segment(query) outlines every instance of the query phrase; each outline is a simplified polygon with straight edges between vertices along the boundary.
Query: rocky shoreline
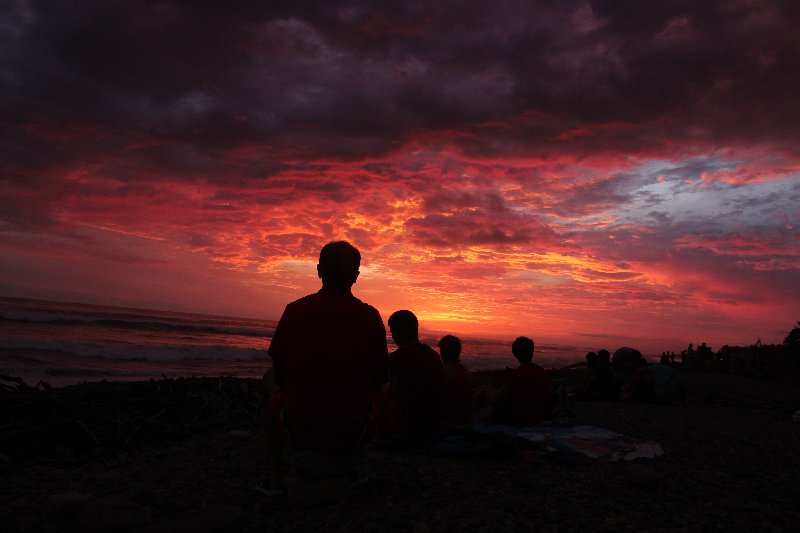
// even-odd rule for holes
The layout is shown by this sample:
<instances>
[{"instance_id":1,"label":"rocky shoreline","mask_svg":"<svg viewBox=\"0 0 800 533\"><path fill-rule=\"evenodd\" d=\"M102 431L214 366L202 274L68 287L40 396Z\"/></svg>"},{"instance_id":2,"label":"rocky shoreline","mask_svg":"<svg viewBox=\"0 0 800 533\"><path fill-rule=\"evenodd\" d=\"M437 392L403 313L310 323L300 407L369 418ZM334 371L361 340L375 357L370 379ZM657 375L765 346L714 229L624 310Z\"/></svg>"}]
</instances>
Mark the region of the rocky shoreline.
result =
<instances>
[{"instance_id":1,"label":"rocky shoreline","mask_svg":"<svg viewBox=\"0 0 800 533\"><path fill-rule=\"evenodd\" d=\"M547 455L514 451L490 456L438 457L426 449L372 450L369 455L370 480L352 490L339 504L319 506L300 505L283 498L268 498L253 489L266 468L262 441L254 425L259 386L257 380L200 378L129 383L93 383L58 389L1 390L0 470L3 479L0 518L4 531L193 531L465 531L711 531L715 530L792 531L800 524L800 424L792 422L792 414L800 408L800 390L795 383L686 370L681 372L687 395L685 405L572 402L573 423L597 426L661 444L666 454L656 459L578 464ZM476 387L502 380L502 372L475 373ZM579 378L580 369L554 371L554 377L570 383Z\"/></svg>"}]
</instances>

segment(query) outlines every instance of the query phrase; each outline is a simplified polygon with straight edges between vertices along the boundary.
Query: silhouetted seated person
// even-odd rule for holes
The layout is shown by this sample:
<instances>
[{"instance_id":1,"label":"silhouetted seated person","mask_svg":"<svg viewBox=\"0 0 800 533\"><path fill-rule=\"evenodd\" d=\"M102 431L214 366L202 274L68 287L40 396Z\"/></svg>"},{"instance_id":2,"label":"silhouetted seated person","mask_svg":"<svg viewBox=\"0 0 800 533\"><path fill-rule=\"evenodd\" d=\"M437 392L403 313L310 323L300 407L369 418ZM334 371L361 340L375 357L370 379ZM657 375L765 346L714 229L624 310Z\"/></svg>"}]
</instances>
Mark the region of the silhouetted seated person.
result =
<instances>
[{"instance_id":1,"label":"silhouetted seated person","mask_svg":"<svg viewBox=\"0 0 800 533\"><path fill-rule=\"evenodd\" d=\"M313 450L335 457L346 458L363 446L371 432L370 419L382 386L388 382L388 353L385 328L377 310L352 295L351 289L359 274L360 252L348 243L341 241L325 245L320 254L317 270L322 282L321 290L288 304L272 337L269 354L273 361L273 369L265 375L264 388L269 414L266 423L271 478L266 489L272 491L280 489L283 481L281 462L284 441L295 450Z\"/></svg>"},{"instance_id":2,"label":"silhouetted seated person","mask_svg":"<svg viewBox=\"0 0 800 533\"><path fill-rule=\"evenodd\" d=\"M707 346L704 341L695 351L695 366L700 369L705 369L712 370L716 366L714 361L712 349Z\"/></svg>"},{"instance_id":3,"label":"silhouetted seated person","mask_svg":"<svg viewBox=\"0 0 800 533\"><path fill-rule=\"evenodd\" d=\"M620 394L620 384L615 379L611 362L610 363L611 356L609 351L605 349L598 350L598 364L595 373L596 377L595 388L598 394L598 399L604 401L615 401L619 400Z\"/></svg>"},{"instance_id":4,"label":"silhouetted seated person","mask_svg":"<svg viewBox=\"0 0 800 533\"><path fill-rule=\"evenodd\" d=\"M438 345L442 361L444 383L442 417L444 425L456 428L469 426L472 421L472 386L470 372L460 361L462 347L459 339L452 335L446 335L439 341Z\"/></svg>"},{"instance_id":5,"label":"silhouetted seated person","mask_svg":"<svg viewBox=\"0 0 800 533\"><path fill-rule=\"evenodd\" d=\"M648 364L646 360L642 358L635 363L635 368L630 372L628 381L623 390L623 399L648 403L677 403L683 401L684 393L679 373L675 368L659 364Z\"/></svg>"},{"instance_id":6,"label":"silhouetted seated person","mask_svg":"<svg viewBox=\"0 0 800 533\"><path fill-rule=\"evenodd\" d=\"M630 374L634 369L639 368L640 362L643 358L641 352L635 349L628 347L622 347L614 352L611 363L614 377L618 384L622 386L628 383Z\"/></svg>"},{"instance_id":7,"label":"silhouetted seated person","mask_svg":"<svg viewBox=\"0 0 800 533\"><path fill-rule=\"evenodd\" d=\"M587 371L581 384L575 391L576 398L583 400L608 401L615 401L619 399L620 384L615 381L610 362L610 354L606 349L601 349L597 353L589 352L586 357L587 361Z\"/></svg>"},{"instance_id":8,"label":"silhouetted seated person","mask_svg":"<svg viewBox=\"0 0 800 533\"><path fill-rule=\"evenodd\" d=\"M587 399L589 391L591 390L595 375L595 370L598 364L598 355L594 352L588 352L585 357L586 365L583 377L580 384L575 388L574 393L577 398L582 399Z\"/></svg>"},{"instance_id":9,"label":"silhouetted seated person","mask_svg":"<svg viewBox=\"0 0 800 533\"><path fill-rule=\"evenodd\" d=\"M725 373L730 372L732 359L732 350L729 345L724 345L720 350L719 355L720 372Z\"/></svg>"},{"instance_id":10,"label":"silhouetted seated person","mask_svg":"<svg viewBox=\"0 0 800 533\"><path fill-rule=\"evenodd\" d=\"M437 435L441 421L444 380L442 363L438 353L427 345L420 342L418 332L418 322L416 317L411 311L401 310L392 314L388 321L392 338L399 348L389 355L390 383L383 426L384 437L395 444L422 444L432 441Z\"/></svg>"},{"instance_id":11,"label":"silhouetted seated person","mask_svg":"<svg viewBox=\"0 0 800 533\"><path fill-rule=\"evenodd\" d=\"M512 343L512 353L519 363L518 368L514 369L494 398L487 417L489 422L493 423L517 426L530 426L538 424L547 419L551 408L551 383L547 372L541 367L532 362L534 351L534 343L532 339L525 337L519 337Z\"/></svg>"}]
</instances>

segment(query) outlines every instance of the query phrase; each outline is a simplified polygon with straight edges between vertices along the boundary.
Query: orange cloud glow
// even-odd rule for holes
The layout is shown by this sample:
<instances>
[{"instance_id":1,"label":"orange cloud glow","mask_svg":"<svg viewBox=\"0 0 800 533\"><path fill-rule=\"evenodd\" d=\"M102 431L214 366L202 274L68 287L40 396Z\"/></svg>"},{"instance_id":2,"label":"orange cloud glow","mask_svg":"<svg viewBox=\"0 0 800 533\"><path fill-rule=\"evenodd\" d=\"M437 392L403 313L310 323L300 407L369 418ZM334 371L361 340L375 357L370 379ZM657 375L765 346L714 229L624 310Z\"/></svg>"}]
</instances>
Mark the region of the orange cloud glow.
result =
<instances>
[{"instance_id":1,"label":"orange cloud glow","mask_svg":"<svg viewBox=\"0 0 800 533\"><path fill-rule=\"evenodd\" d=\"M1 95L6 108L0 191L0 295L61 299L277 319L286 303L319 287L314 266L320 247L341 238L358 246L365 260L354 292L386 315L402 307L415 311L426 329L482 337L526 335L595 348L612 340L658 352L704 341L714 344L779 341L800 314L800 169L795 12L782 3L763 1L776 15L755 25L745 12L718 17L724 2L670 8L578 2L546 3L487 10L484 3L393 9L338 0L319 10L263 6L244 9L175 4L170 18L153 6L74 12L55 6L8 13L14 32Z\"/></svg>"}]
</instances>

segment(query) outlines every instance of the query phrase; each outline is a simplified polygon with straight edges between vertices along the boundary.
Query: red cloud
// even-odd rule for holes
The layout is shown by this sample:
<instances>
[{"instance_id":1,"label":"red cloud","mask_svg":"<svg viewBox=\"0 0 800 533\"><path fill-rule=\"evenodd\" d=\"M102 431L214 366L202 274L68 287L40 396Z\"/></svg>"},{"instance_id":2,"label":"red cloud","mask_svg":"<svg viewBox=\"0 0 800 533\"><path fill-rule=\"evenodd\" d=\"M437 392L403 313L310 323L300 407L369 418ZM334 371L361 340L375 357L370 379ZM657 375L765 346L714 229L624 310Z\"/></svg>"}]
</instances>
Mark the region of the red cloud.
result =
<instances>
[{"instance_id":1,"label":"red cloud","mask_svg":"<svg viewBox=\"0 0 800 533\"><path fill-rule=\"evenodd\" d=\"M201 303L180 280L213 286L224 277L240 304L225 296L225 308L260 315L250 291L270 301L270 310L317 284L313 267L320 246L331 239L351 239L364 253L364 274L357 287L385 311L408 305L430 322L489 331L534 329L562 334L621 334L634 329L652 337L745 333L797 312L799 212L796 177L800 169L796 10L785 3L764 1L745 10L730 1L697 4L543 3L487 9L485 4L364 6L335 1L312 10L268 3L250 8L175 4L170 14L120 5L97 11L57 5L33 6L35 27L16 12L7 14L14 33L1 97L7 110L0 189L0 240L9 284L65 292L45 264L55 258L71 262L71 293L97 294L91 272L112 288L111 272L120 272L116 289L134 298ZM729 199L718 215L689 193L699 190ZM771 185L755 196L754 187Z\"/></svg>"}]
</instances>

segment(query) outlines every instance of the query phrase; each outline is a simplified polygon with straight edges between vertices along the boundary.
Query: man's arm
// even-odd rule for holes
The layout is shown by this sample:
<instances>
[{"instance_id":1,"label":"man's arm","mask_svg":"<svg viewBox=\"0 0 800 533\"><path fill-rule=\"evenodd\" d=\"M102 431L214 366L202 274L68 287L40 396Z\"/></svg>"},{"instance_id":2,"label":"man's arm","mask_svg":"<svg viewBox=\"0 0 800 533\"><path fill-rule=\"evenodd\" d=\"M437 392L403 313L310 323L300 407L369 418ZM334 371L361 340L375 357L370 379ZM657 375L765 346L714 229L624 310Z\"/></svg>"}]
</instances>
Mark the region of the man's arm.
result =
<instances>
[{"instance_id":1,"label":"man's arm","mask_svg":"<svg viewBox=\"0 0 800 533\"><path fill-rule=\"evenodd\" d=\"M503 384L491 400L490 417L494 423L500 423L507 422L511 414L514 395L513 388L513 373L506 378Z\"/></svg>"},{"instance_id":2,"label":"man's arm","mask_svg":"<svg viewBox=\"0 0 800 533\"><path fill-rule=\"evenodd\" d=\"M275 384L280 387L284 387L285 369L285 365L284 361L288 339L288 323L290 322L289 313L289 306L287 306L273 334L268 353L272 359L273 377Z\"/></svg>"},{"instance_id":3,"label":"man's arm","mask_svg":"<svg viewBox=\"0 0 800 533\"><path fill-rule=\"evenodd\" d=\"M375 387L381 387L389 382L389 375L388 348L386 338L386 331L379 313L375 310L375 323L372 334L374 339L372 341L373 349L376 359L374 382Z\"/></svg>"}]
</instances>

